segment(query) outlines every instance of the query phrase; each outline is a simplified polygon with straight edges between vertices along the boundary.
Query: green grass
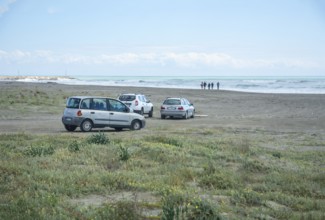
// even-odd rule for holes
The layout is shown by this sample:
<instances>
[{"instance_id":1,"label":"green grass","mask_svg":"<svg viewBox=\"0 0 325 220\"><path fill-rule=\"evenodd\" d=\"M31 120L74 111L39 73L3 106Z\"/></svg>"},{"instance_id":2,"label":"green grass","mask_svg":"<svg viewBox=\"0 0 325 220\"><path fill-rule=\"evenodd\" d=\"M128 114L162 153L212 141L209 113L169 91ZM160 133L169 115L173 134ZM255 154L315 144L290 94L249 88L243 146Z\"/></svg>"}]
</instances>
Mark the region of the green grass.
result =
<instances>
[{"instance_id":1,"label":"green grass","mask_svg":"<svg viewBox=\"0 0 325 220\"><path fill-rule=\"evenodd\" d=\"M319 148L325 144L324 134L292 133L280 133L257 130L238 130L214 128L169 128L157 126L134 132L108 132L39 134L23 133L0 134L0 219L324 219L325 193L324 150ZM15 89L1 90L0 101L1 111L10 112L7 119L19 115L26 116L36 109L46 114L59 114L64 107L65 98L69 95L62 91L41 90L35 86L23 91ZM102 91L96 95L104 95Z\"/></svg>"},{"instance_id":2,"label":"green grass","mask_svg":"<svg viewBox=\"0 0 325 220\"><path fill-rule=\"evenodd\" d=\"M75 137L68 134L46 135L19 134L0 134L1 175L0 184L0 219L79 219L97 218L102 219L119 216L126 210L132 218L145 219L144 209L149 209L153 206L159 210L156 218L169 219L173 216L185 219L217 219L260 218L268 216L279 219L299 219L303 218L320 219L324 218L324 170L318 165L325 152L310 151L298 156L296 151L281 151L281 156L274 156L274 150L259 147L263 142L263 138L250 140L246 133L245 138L232 136L227 131L219 132L219 137L205 134L185 138L181 135L155 136L147 136L137 139L127 139L115 136L109 139L109 134L92 134ZM72 199L80 199L92 195L108 196L114 193L130 191L135 193L146 192L153 193L158 201L146 201L114 199L104 201L99 205L85 207L68 202ZM104 143L96 142L99 140L111 140ZM315 158L315 163L309 158Z\"/></svg>"}]
</instances>

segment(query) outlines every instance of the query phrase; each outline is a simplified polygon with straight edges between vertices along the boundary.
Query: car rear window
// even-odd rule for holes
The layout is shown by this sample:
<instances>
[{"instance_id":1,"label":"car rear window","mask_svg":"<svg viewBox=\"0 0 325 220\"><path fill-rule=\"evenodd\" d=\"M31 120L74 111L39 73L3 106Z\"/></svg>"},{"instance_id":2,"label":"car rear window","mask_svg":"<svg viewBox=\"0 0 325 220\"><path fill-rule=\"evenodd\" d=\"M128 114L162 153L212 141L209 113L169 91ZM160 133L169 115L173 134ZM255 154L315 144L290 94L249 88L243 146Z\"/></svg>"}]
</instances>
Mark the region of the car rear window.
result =
<instances>
[{"instance_id":1,"label":"car rear window","mask_svg":"<svg viewBox=\"0 0 325 220\"><path fill-rule=\"evenodd\" d=\"M66 107L69 108L79 108L79 104L81 99L79 98L70 98L67 100Z\"/></svg>"},{"instance_id":2,"label":"car rear window","mask_svg":"<svg viewBox=\"0 0 325 220\"><path fill-rule=\"evenodd\" d=\"M136 96L134 95L121 95L119 98L120 101L131 101L135 100Z\"/></svg>"},{"instance_id":3,"label":"car rear window","mask_svg":"<svg viewBox=\"0 0 325 220\"><path fill-rule=\"evenodd\" d=\"M178 99L168 99L166 100L165 100L163 104L168 105L181 105L181 101Z\"/></svg>"}]
</instances>

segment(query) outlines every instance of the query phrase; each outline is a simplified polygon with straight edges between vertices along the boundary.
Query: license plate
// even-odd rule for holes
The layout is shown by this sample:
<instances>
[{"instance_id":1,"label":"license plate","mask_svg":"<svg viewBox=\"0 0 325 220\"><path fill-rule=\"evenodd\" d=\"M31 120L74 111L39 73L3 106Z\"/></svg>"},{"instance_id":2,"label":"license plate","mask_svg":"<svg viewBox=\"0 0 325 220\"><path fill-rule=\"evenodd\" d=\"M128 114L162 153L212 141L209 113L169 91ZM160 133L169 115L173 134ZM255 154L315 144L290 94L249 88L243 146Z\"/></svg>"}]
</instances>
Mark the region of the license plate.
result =
<instances>
[{"instance_id":1,"label":"license plate","mask_svg":"<svg viewBox=\"0 0 325 220\"><path fill-rule=\"evenodd\" d=\"M171 110L175 110L177 108L175 107L169 107L166 109Z\"/></svg>"}]
</instances>

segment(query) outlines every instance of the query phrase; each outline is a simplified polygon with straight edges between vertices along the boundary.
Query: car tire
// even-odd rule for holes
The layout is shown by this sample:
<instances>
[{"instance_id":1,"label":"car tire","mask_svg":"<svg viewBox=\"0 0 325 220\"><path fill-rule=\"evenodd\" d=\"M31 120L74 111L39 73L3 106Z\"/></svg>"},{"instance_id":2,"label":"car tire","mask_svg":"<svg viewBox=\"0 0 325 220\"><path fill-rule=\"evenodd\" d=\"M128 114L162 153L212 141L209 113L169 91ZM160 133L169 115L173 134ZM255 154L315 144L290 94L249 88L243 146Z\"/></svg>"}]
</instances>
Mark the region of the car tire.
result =
<instances>
[{"instance_id":1,"label":"car tire","mask_svg":"<svg viewBox=\"0 0 325 220\"><path fill-rule=\"evenodd\" d=\"M71 125L64 125L66 130L71 132L76 130L77 126Z\"/></svg>"},{"instance_id":2,"label":"car tire","mask_svg":"<svg viewBox=\"0 0 325 220\"><path fill-rule=\"evenodd\" d=\"M192 114L191 118L194 118L195 116L195 111L193 111Z\"/></svg>"},{"instance_id":3,"label":"car tire","mask_svg":"<svg viewBox=\"0 0 325 220\"><path fill-rule=\"evenodd\" d=\"M167 117L165 115L161 115L161 119L165 119Z\"/></svg>"},{"instance_id":4,"label":"car tire","mask_svg":"<svg viewBox=\"0 0 325 220\"><path fill-rule=\"evenodd\" d=\"M186 110L184 117L183 115L183 119L188 119L188 112Z\"/></svg>"},{"instance_id":5,"label":"car tire","mask_svg":"<svg viewBox=\"0 0 325 220\"><path fill-rule=\"evenodd\" d=\"M88 132L92 130L93 126L93 123L89 120L87 119L83 121L80 126L81 131L86 132Z\"/></svg>"},{"instance_id":6,"label":"car tire","mask_svg":"<svg viewBox=\"0 0 325 220\"><path fill-rule=\"evenodd\" d=\"M153 108L151 108L151 110L149 112L148 116L151 117L153 116Z\"/></svg>"},{"instance_id":7,"label":"car tire","mask_svg":"<svg viewBox=\"0 0 325 220\"><path fill-rule=\"evenodd\" d=\"M144 110L145 109L141 108L140 115L144 115Z\"/></svg>"},{"instance_id":8,"label":"car tire","mask_svg":"<svg viewBox=\"0 0 325 220\"><path fill-rule=\"evenodd\" d=\"M133 130L140 130L142 126L140 121L139 120L136 120L132 121L130 129Z\"/></svg>"}]
</instances>

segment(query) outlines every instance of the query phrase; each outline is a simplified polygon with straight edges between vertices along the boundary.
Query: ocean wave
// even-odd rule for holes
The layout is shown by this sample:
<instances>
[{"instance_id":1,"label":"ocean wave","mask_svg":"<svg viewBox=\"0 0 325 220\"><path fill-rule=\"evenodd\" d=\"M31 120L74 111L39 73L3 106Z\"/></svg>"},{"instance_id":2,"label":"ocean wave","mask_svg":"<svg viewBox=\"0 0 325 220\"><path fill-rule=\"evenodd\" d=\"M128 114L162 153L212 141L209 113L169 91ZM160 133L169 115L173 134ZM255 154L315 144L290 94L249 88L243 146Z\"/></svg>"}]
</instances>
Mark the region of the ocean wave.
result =
<instances>
[{"instance_id":1,"label":"ocean wave","mask_svg":"<svg viewBox=\"0 0 325 220\"><path fill-rule=\"evenodd\" d=\"M0 80L13 81L26 81L30 80L39 81L46 81L50 80L50 81L67 80L75 80L75 78L66 76L0 76Z\"/></svg>"}]
</instances>

